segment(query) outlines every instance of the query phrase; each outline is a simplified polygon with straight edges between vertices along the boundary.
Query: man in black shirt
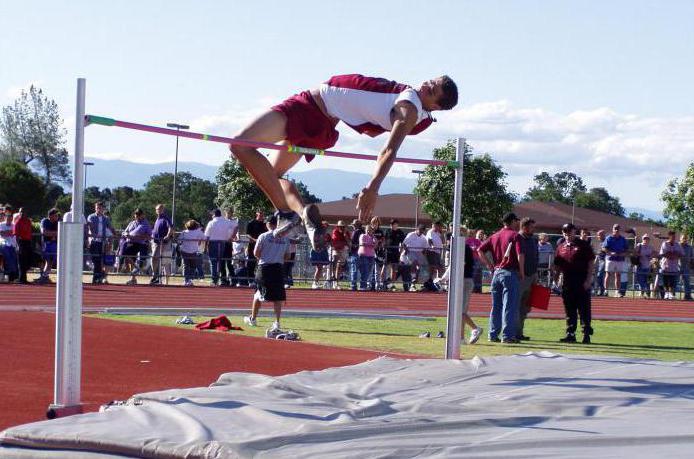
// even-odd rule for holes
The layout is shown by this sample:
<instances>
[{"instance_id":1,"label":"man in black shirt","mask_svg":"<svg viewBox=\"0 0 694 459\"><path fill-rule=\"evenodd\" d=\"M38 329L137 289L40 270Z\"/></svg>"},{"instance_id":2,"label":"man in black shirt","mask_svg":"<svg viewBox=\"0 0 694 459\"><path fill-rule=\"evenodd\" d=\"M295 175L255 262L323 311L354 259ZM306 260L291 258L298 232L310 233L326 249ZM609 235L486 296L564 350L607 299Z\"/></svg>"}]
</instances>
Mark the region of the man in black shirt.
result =
<instances>
[{"instance_id":1,"label":"man in black shirt","mask_svg":"<svg viewBox=\"0 0 694 459\"><path fill-rule=\"evenodd\" d=\"M264 219L264 213L259 209L256 213L256 218L247 224L246 231L249 241L247 248L247 274L250 279L254 279L257 264L257 260L254 254L254 250L257 239L260 235L266 231L266 225Z\"/></svg>"},{"instance_id":2,"label":"man in black shirt","mask_svg":"<svg viewBox=\"0 0 694 459\"><path fill-rule=\"evenodd\" d=\"M539 255L538 250L538 241L534 235L535 220L526 217L521 220L519 233L521 246L521 253L518 260L524 262L524 272L525 276L520 282L520 297L519 320L517 331L517 339L522 340L527 340L530 338L524 335L524 324L527 316L531 309L530 302L530 294L533 284L537 283L537 272Z\"/></svg>"},{"instance_id":3,"label":"man in black shirt","mask_svg":"<svg viewBox=\"0 0 694 459\"><path fill-rule=\"evenodd\" d=\"M393 218L390 222L390 228L386 229L384 239L384 243L386 251L386 265L384 269L390 268L389 276L385 279L386 287L388 289L388 283L397 278L400 254L400 246L405 238L405 234L399 227L399 221Z\"/></svg>"}]
</instances>

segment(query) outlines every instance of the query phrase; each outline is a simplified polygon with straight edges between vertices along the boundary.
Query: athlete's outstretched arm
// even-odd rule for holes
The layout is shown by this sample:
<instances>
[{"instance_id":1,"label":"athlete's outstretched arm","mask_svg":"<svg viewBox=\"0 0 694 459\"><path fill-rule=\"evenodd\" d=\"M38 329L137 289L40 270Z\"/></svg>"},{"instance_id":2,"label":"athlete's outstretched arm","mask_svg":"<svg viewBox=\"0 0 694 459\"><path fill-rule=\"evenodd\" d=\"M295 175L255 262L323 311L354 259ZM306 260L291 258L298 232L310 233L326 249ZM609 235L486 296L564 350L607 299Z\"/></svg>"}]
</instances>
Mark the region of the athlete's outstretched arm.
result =
<instances>
[{"instance_id":1,"label":"athlete's outstretched arm","mask_svg":"<svg viewBox=\"0 0 694 459\"><path fill-rule=\"evenodd\" d=\"M417 121L417 111L414 105L409 102L401 102L394 107L394 118L393 127L387 142L383 149L379 154L374 171L373 175L366 187L362 189L359 195L357 204L358 218L363 222L367 222L371 217L381 184L391 168L397 154L397 152L405 138L414 127Z\"/></svg>"}]
</instances>

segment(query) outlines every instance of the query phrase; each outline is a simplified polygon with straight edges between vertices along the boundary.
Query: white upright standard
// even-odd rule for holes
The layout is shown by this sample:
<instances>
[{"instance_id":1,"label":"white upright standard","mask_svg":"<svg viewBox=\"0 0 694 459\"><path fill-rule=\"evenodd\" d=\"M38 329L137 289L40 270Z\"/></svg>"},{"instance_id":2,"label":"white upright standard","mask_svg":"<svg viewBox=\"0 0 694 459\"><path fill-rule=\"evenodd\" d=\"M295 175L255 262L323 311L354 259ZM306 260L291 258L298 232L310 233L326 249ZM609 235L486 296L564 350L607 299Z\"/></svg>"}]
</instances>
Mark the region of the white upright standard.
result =
<instances>
[{"instance_id":1,"label":"white upright standard","mask_svg":"<svg viewBox=\"0 0 694 459\"><path fill-rule=\"evenodd\" d=\"M465 138L458 138L456 144L456 160L458 164L455 170L454 191L453 226L451 245L451 254L448 298L447 327L445 359L460 359L460 354L462 319L462 308L464 293L464 280L463 276L465 259L464 255L465 237L460 234L461 220L463 176L464 168Z\"/></svg>"},{"instance_id":2,"label":"white upright standard","mask_svg":"<svg viewBox=\"0 0 694 459\"><path fill-rule=\"evenodd\" d=\"M56 294L56 324L54 402L48 407L47 418L54 418L82 412L80 388L81 379L82 283L83 253L83 226L82 217L84 213L83 199L84 167L84 140L86 80L80 77L77 81L76 129L75 146L73 161L72 200L71 217L68 222L59 222L58 235L57 273L58 279Z\"/></svg>"}]
</instances>

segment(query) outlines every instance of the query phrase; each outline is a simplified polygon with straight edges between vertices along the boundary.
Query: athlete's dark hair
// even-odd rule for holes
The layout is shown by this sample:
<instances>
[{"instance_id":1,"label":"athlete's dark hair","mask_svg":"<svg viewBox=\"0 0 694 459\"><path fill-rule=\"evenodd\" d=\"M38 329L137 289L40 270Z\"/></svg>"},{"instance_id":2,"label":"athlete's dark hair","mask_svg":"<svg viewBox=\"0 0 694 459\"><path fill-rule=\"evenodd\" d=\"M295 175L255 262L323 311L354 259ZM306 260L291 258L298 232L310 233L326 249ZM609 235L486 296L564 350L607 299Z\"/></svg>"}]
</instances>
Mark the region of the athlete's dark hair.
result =
<instances>
[{"instance_id":1,"label":"athlete's dark hair","mask_svg":"<svg viewBox=\"0 0 694 459\"><path fill-rule=\"evenodd\" d=\"M449 76L445 75L441 77L442 83L443 94L438 101L438 105L440 106L442 110L449 110L456 106L458 101L458 90L456 84Z\"/></svg>"}]
</instances>

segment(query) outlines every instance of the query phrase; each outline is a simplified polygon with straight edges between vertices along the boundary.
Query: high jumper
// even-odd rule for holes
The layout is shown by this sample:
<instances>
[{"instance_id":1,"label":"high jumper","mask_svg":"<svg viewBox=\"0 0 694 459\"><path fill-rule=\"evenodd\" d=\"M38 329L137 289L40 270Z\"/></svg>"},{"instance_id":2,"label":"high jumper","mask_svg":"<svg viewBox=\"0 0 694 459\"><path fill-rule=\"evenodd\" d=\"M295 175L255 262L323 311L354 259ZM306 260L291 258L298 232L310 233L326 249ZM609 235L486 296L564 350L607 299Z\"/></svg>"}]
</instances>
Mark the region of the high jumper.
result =
<instances>
[{"instance_id":1,"label":"high jumper","mask_svg":"<svg viewBox=\"0 0 694 459\"><path fill-rule=\"evenodd\" d=\"M456 83L446 75L422 83L418 89L386 79L353 74L334 76L317 88L301 92L272 107L249 124L235 138L241 140L282 144L323 150L333 147L340 136L335 127L341 121L360 133L374 137L388 131L389 137L379 154L371 179L358 195L357 207L359 220L366 221L372 214L381 184L388 173L406 136L420 133L434 122L431 112L438 110L451 110L458 102L458 93ZM313 248L319 251L325 243L324 232L318 207L312 204L305 206L295 185L282 177L302 158L286 149L271 152L267 159L256 147L234 143L229 146L233 154L246 169L276 208L279 221L277 232L285 232L303 223ZM305 155L307 163L313 159L313 155Z\"/></svg>"}]
</instances>

